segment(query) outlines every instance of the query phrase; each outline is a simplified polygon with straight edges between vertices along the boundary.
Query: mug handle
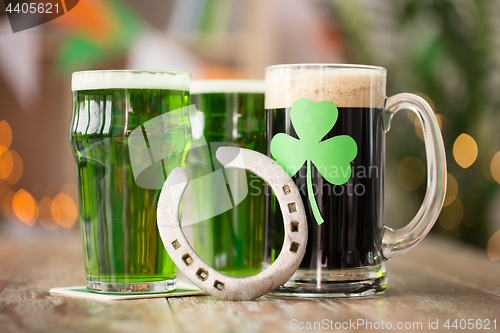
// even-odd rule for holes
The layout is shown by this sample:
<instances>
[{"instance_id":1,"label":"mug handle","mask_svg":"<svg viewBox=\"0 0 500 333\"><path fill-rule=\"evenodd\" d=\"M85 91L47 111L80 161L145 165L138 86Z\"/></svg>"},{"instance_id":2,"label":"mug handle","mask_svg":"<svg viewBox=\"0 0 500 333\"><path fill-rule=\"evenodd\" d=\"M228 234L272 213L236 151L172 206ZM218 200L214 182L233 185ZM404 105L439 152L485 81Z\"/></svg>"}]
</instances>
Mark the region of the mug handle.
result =
<instances>
[{"instance_id":1,"label":"mug handle","mask_svg":"<svg viewBox=\"0 0 500 333\"><path fill-rule=\"evenodd\" d=\"M404 109L413 111L421 121L426 151L427 167L427 187L425 196L422 204L416 215L410 223L404 227L396 230L386 226L383 227L382 238L382 254L385 260L391 259L407 251L413 247L423 239L431 229L438 217L444 201L446 188L447 176L446 159L443 140L436 116L428 103L422 98L416 95L408 93L401 93L393 96L387 99L384 115L385 132L389 131L392 118L399 110Z\"/></svg>"}]
</instances>

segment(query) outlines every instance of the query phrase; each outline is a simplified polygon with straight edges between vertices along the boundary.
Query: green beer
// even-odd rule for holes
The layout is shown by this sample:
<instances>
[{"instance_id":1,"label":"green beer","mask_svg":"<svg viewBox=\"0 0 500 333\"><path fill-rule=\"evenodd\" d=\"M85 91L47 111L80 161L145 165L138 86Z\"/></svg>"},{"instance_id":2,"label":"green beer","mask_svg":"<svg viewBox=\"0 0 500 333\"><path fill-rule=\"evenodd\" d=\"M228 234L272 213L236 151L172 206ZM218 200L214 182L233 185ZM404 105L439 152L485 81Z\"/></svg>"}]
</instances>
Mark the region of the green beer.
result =
<instances>
[{"instance_id":1,"label":"green beer","mask_svg":"<svg viewBox=\"0 0 500 333\"><path fill-rule=\"evenodd\" d=\"M93 291L104 292L160 292L175 289L176 267L167 254L159 235L156 222L156 211L159 194L166 177L174 167L181 166L186 167L187 154L191 141L188 112L186 107L189 103L189 74L173 72L107 71L75 72L72 80L73 100L73 116L70 132L70 139L76 163L79 189L81 225L86 273L87 288ZM175 124L152 127L160 118L176 111ZM160 160L154 149L154 144L167 154ZM135 133L136 142L131 143Z\"/></svg>"},{"instance_id":2,"label":"green beer","mask_svg":"<svg viewBox=\"0 0 500 333\"><path fill-rule=\"evenodd\" d=\"M230 145L251 149L262 153L266 151L264 104L264 82L260 80L194 80L191 85L191 101L202 114L203 133L197 134L193 123L193 137L203 137L192 143L200 145L202 149L192 149L188 161L190 176L192 183L191 191L194 246L201 258L211 266L227 275L236 276L245 276L254 275L260 272L264 247L265 205L265 183L255 175L245 170L224 169L215 158L216 149L221 146ZM197 183L196 179L204 176L205 180ZM211 193L207 194L207 188L212 188ZM207 144L198 142L204 138ZM227 195L226 202L222 202Z\"/></svg>"}]
</instances>

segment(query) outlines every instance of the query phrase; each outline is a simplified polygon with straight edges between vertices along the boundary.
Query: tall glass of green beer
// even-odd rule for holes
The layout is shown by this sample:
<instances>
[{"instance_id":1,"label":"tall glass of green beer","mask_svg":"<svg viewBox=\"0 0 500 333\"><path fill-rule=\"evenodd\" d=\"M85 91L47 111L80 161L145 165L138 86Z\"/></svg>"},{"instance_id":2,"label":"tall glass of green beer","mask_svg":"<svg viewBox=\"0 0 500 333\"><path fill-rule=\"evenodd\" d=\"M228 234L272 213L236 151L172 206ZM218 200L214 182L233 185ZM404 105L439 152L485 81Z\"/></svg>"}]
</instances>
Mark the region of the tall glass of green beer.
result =
<instances>
[{"instance_id":1,"label":"tall glass of green beer","mask_svg":"<svg viewBox=\"0 0 500 333\"><path fill-rule=\"evenodd\" d=\"M79 191L81 226L86 274L87 288L94 292L133 293L162 292L174 289L176 285L176 268L165 250L157 229L156 218L157 203L163 183L172 169L178 166L186 167L186 160L191 142L191 134L188 110L190 77L189 73L159 71L88 71L73 73L72 80L73 101L73 116L70 131L70 140L76 163Z\"/></svg>"},{"instance_id":2,"label":"tall glass of green beer","mask_svg":"<svg viewBox=\"0 0 500 333\"><path fill-rule=\"evenodd\" d=\"M199 125L193 124L193 146L188 161L188 169L190 173L194 247L201 258L211 266L227 275L240 277L254 275L260 272L264 248L265 204L265 183L260 178L245 170L225 169L217 160L215 153L220 146L237 146L265 153L266 149L264 106L264 94L265 86L263 80L193 80L191 84L191 102L196 105Z\"/></svg>"}]
</instances>

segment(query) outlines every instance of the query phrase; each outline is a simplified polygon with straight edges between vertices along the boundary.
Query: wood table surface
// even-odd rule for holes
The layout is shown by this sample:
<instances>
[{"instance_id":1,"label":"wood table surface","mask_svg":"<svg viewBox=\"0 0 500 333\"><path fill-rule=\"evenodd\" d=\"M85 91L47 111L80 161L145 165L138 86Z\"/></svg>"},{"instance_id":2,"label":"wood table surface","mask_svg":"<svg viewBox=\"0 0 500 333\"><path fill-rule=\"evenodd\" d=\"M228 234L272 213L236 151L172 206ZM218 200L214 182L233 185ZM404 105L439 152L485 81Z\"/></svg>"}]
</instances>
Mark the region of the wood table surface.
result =
<instances>
[{"instance_id":1,"label":"wood table surface","mask_svg":"<svg viewBox=\"0 0 500 333\"><path fill-rule=\"evenodd\" d=\"M112 301L102 301L50 295L49 288L84 285L84 268L80 234L75 230L67 230L30 238L0 234L0 333L15 332L235 332L357 331L379 331L389 328L394 332L459 331L482 332L500 331L500 262L493 262L488 259L486 251L433 236L429 236L413 250L388 262L389 289L383 294L367 298L344 299L279 299L267 295L253 301L241 302L226 301L210 296L183 297Z\"/></svg>"}]
</instances>

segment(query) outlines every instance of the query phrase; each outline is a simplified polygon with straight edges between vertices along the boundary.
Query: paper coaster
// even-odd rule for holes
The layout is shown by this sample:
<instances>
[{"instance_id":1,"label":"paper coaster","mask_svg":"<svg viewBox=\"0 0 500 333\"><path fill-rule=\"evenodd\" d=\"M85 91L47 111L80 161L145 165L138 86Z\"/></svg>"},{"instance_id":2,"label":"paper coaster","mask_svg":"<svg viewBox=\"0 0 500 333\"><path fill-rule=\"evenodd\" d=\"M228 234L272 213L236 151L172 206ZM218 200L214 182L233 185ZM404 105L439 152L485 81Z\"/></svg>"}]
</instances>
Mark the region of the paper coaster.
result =
<instances>
[{"instance_id":1,"label":"paper coaster","mask_svg":"<svg viewBox=\"0 0 500 333\"><path fill-rule=\"evenodd\" d=\"M207 293L197 287L188 280L183 280L177 279L177 288L172 291L160 293L138 294L119 294L99 293L91 292L84 286L68 287L54 288L50 289L51 295L60 295L76 297L88 299L107 300L124 300L150 298L163 298L185 296L207 295Z\"/></svg>"}]
</instances>

